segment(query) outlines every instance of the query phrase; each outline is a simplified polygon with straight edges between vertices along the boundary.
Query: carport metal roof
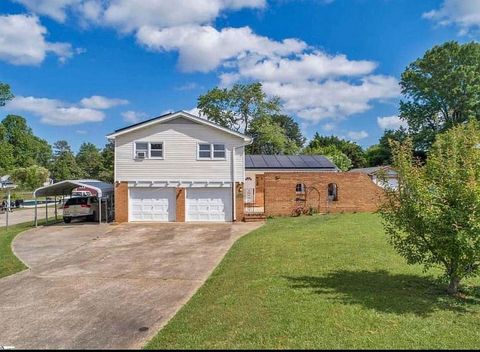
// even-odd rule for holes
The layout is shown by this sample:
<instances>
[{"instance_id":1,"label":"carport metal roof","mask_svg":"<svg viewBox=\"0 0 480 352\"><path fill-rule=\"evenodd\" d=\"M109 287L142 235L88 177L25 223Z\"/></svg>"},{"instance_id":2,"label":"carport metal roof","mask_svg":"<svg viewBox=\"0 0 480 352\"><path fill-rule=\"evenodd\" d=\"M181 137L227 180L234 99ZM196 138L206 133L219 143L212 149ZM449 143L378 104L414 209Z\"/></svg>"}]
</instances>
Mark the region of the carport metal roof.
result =
<instances>
[{"instance_id":1,"label":"carport metal roof","mask_svg":"<svg viewBox=\"0 0 480 352\"><path fill-rule=\"evenodd\" d=\"M47 197L63 195L69 195L73 189L80 187L85 187L90 188L96 191L99 197L104 197L109 195L113 193L114 189L113 185L102 181L96 180L65 180L51 185L39 188L34 191L34 197Z\"/></svg>"}]
</instances>

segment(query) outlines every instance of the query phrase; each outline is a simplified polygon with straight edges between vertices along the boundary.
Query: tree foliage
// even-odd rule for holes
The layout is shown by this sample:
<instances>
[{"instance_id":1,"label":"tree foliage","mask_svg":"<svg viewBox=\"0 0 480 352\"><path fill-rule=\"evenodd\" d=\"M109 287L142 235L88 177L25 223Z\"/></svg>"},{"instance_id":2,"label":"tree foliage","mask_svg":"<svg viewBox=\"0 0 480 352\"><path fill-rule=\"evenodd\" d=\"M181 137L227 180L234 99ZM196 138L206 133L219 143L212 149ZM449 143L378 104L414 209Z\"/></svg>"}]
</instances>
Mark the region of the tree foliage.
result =
<instances>
[{"instance_id":1,"label":"tree foliage","mask_svg":"<svg viewBox=\"0 0 480 352\"><path fill-rule=\"evenodd\" d=\"M247 152L250 154L296 154L299 150L297 144L287 136L282 127L270 117L264 117L253 120L248 133L253 139L253 143L247 147Z\"/></svg>"},{"instance_id":2,"label":"tree foliage","mask_svg":"<svg viewBox=\"0 0 480 352\"><path fill-rule=\"evenodd\" d=\"M12 93L11 92L10 86L8 84L0 82L0 106L5 106L6 103L14 97Z\"/></svg>"},{"instance_id":3,"label":"tree foliage","mask_svg":"<svg viewBox=\"0 0 480 352\"><path fill-rule=\"evenodd\" d=\"M399 175L399 191L387 190L386 199L381 210L386 230L395 249L411 264L422 264L427 268L438 266L443 268L445 277L449 282L448 292L452 294L457 293L462 278L479 275L480 269L480 124L473 120L465 124L460 125L438 135L429 153L425 164L420 163L412 156L412 142L410 138L403 143L393 142L394 165Z\"/></svg>"},{"instance_id":4,"label":"tree foliage","mask_svg":"<svg viewBox=\"0 0 480 352\"><path fill-rule=\"evenodd\" d=\"M76 179L81 177L82 172L78 166L74 155L67 141L61 140L54 143L54 155L53 162L51 168L51 175L55 182L71 179Z\"/></svg>"},{"instance_id":5,"label":"tree foliage","mask_svg":"<svg viewBox=\"0 0 480 352\"><path fill-rule=\"evenodd\" d=\"M340 170L345 171L349 170L352 166L352 162L348 156L341 151L334 145L327 146L320 146L312 147L308 146L303 150L303 154L308 155L321 155L326 157L336 165Z\"/></svg>"},{"instance_id":6,"label":"tree foliage","mask_svg":"<svg viewBox=\"0 0 480 352\"><path fill-rule=\"evenodd\" d=\"M103 149L101 153L103 168L99 175L99 179L103 181L113 183L114 181L114 161L115 145L115 141L109 141Z\"/></svg>"},{"instance_id":7,"label":"tree foliage","mask_svg":"<svg viewBox=\"0 0 480 352\"><path fill-rule=\"evenodd\" d=\"M437 134L454 126L465 122L471 117L480 119L480 44L475 42L462 44L452 41L434 47L425 53L423 57L418 59L409 65L402 75L400 83L405 99L400 102L400 117L408 122L409 129L413 136L415 149L428 150L434 141Z\"/></svg>"},{"instance_id":8,"label":"tree foliage","mask_svg":"<svg viewBox=\"0 0 480 352\"><path fill-rule=\"evenodd\" d=\"M408 138L408 133L406 129L402 128L396 130L385 130L383 135L380 139L378 144L373 145L366 150L365 155L367 162L368 166L376 166L391 165L393 161L393 158L391 145L391 141L403 142ZM415 153L419 156L421 155L420 151Z\"/></svg>"},{"instance_id":9,"label":"tree foliage","mask_svg":"<svg viewBox=\"0 0 480 352\"><path fill-rule=\"evenodd\" d=\"M346 155L351 162L351 167L357 168L366 166L367 163L363 149L357 143L341 139L336 136L322 136L317 132L309 143L307 148L314 150L319 150L326 147L335 147L339 151Z\"/></svg>"},{"instance_id":10,"label":"tree foliage","mask_svg":"<svg viewBox=\"0 0 480 352\"><path fill-rule=\"evenodd\" d=\"M269 98L263 91L262 84L257 82L250 84L236 84L230 89L226 88L222 89L217 87L207 92L206 94L199 97L197 106L203 114L210 120L220 125L236 131L243 132L249 130L250 125L253 120L278 113L281 107L278 97Z\"/></svg>"},{"instance_id":11,"label":"tree foliage","mask_svg":"<svg viewBox=\"0 0 480 352\"><path fill-rule=\"evenodd\" d=\"M101 152L94 144L85 142L80 147L79 151L76 156L76 162L78 167L80 171L80 177L88 179L99 179L104 167Z\"/></svg>"},{"instance_id":12,"label":"tree foliage","mask_svg":"<svg viewBox=\"0 0 480 352\"><path fill-rule=\"evenodd\" d=\"M287 138L294 143L299 150L304 147L306 139L303 135L298 123L294 120L291 116L283 114L275 114L271 116L272 121L278 124L283 130Z\"/></svg>"},{"instance_id":13,"label":"tree foliage","mask_svg":"<svg viewBox=\"0 0 480 352\"><path fill-rule=\"evenodd\" d=\"M28 126L26 121L23 117L14 115L9 115L1 122L3 133L3 140L11 146L11 151L14 161L14 167L26 167L36 165L47 167L52 157L52 151L50 146L47 141L37 137L33 133L32 129Z\"/></svg>"},{"instance_id":14,"label":"tree foliage","mask_svg":"<svg viewBox=\"0 0 480 352\"><path fill-rule=\"evenodd\" d=\"M27 190L33 190L42 186L47 181L49 176L49 171L45 168L37 165L33 165L25 168L17 168L11 173L11 177L14 182L19 185L22 189Z\"/></svg>"}]
</instances>

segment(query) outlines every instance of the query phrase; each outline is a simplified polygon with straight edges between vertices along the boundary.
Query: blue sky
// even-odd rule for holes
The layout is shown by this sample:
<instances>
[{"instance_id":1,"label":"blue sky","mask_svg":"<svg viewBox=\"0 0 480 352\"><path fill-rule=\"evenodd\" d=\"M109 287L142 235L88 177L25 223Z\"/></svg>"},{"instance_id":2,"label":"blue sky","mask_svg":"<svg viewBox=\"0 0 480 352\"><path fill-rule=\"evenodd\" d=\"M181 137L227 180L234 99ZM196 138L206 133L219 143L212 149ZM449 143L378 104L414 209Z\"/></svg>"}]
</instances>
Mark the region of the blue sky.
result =
<instances>
[{"instance_id":1,"label":"blue sky","mask_svg":"<svg viewBox=\"0 0 480 352\"><path fill-rule=\"evenodd\" d=\"M267 93L277 95L282 99L286 111L298 120L306 136L310 137L317 131L323 134L333 134L356 141L365 147L376 143L384 128L398 126L397 110L400 93L397 83L404 68L431 47L449 40L464 42L477 39L480 22L480 0L277 0L145 0L140 2L131 0L1 0L0 8L0 81L11 84L16 99L3 108L2 115L13 113L26 117L36 133L52 143L59 139L67 139L76 150L84 140L102 146L106 143L105 135L118 128L172 110L190 110L195 108L197 96L218 85L228 86L236 82L261 81Z\"/></svg>"}]
</instances>

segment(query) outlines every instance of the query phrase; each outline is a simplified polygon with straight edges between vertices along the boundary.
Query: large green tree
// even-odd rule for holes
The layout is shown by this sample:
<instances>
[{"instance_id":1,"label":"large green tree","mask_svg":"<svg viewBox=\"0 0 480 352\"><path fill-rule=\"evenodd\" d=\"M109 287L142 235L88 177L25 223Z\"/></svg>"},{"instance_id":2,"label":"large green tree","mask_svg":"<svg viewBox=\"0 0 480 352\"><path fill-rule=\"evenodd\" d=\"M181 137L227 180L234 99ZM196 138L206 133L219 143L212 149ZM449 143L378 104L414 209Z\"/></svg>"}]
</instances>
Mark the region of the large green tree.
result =
<instances>
[{"instance_id":1,"label":"large green tree","mask_svg":"<svg viewBox=\"0 0 480 352\"><path fill-rule=\"evenodd\" d=\"M402 75L400 83L404 97L400 104L400 115L403 120L407 121L414 140L414 148L427 151L434 141L437 134L454 126L465 122L471 117L480 119L480 44L476 42L462 44L452 41L434 47L426 52L423 57L416 60L408 66Z\"/></svg>"},{"instance_id":2,"label":"large green tree","mask_svg":"<svg viewBox=\"0 0 480 352\"><path fill-rule=\"evenodd\" d=\"M13 153L13 146L7 141L5 127L0 122L0 176L8 174L14 167L15 161Z\"/></svg>"},{"instance_id":3,"label":"large green tree","mask_svg":"<svg viewBox=\"0 0 480 352\"><path fill-rule=\"evenodd\" d=\"M32 130L28 125L26 121L23 117L15 115L8 115L1 123L3 126L3 140L10 144L13 149L14 165L16 167L27 167L33 165L39 165L45 167L47 167L52 157L52 151L48 142L34 135Z\"/></svg>"},{"instance_id":4,"label":"large green tree","mask_svg":"<svg viewBox=\"0 0 480 352\"><path fill-rule=\"evenodd\" d=\"M13 95L11 92L10 86L8 84L0 82L0 106L4 106L9 100L13 99L14 96Z\"/></svg>"},{"instance_id":5,"label":"large green tree","mask_svg":"<svg viewBox=\"0 0 480 352\"><path fill-rule=\"evenodd\" d=\"M280 112L281 106L279 99L276 97L268 97L263 91L261 83L253 83L249 84L236 84L231 88L214 88L198 98L198 102L197 106L203 114L210 120L222 126L241 132L248 131L253 120L267 116L271 116Z\"/></svg>"},{"instance_id":6,"label":"large green tree","mask_svg":"<svg viewBox=\"0 0 480 352\"><path fill-rule=\"evenodd\" d=\"M114 182L114 160L115 146L115 142L111 139L104 147L101 153L103 169L99 176L100 180L112 183Z\"/></svg>"},{"instance_id":7,"label":"large green tree","mask_svg":"<svg viewBox=\"0 0 480 352\"><path fill-rule=\"evenodd\" d=\"M12 171L11 176L15 183L19 185L22 189L27 190L34 190L42 186L47 180L49 176L49 171L45 168L37 165L33 165L25 168L18 168Z\"/></svg>"},{"instance_id":8,"label":"large green tree","mask_svg":"<svg viewBox=\"0 0 480 352\"><path fill-rule=\"evenodd\" d=\"M423 264L427 269L431 267L441 267L448 282L448 293L457 294L462 279L478 275L480 271L480 123L473 120L468 123L456 126L438 136L429 153L425 164L418 162L412 153L412 141L409 139L403 143L393 142L394 165L399 175L399 191L387 190L385 202L381 210L386 230L395 249L411 264Z\"/></svg>"},{"instance_id":9,"label":"large green tree","mask_svg":"<svg viewBox=\"0 0 480 352\"><path fill-rule=\"evenodd\" d=\"M380 139L378 144L370 146L366 151L365 154L368 166L376 166L391 165L393 161L393 157L392 153L391 142L392 141L402 142L406 140L408 136L406 129L402 128L396 130L385 130L384 133ZM420 156L421 152L415 152Z\"/></svg>"},{"instance_id":10,"label":"large green tree","mask_svg":"<svg viewBox=\"0 0 480 352\"><path fill-rule=\"evenodd\" d=\"M276 122L272 118L267 116L267 117L258 118L253 121L249 129L248 133L253 139L253 143L247 147L247 154L293 154L298 153L300 149L296 143L287 136L284 129Z\"/></svg>"},{"instance_id":11,"label":"large green tree","mask_svg":"<svg viewBox=\"0 0 480 352\"><path fill-rule=\"evenodd\" d=\"M357 168L366 166L367 162L365 156L365 154L361 146L354 142L341 139L336 136L322 136L317 132L309 143L307 147L314 150L319 150L319 149L332 146L347 156L351 161L352 167Z\"/></svg>"},{"instance_id":12,"label":"large green tree","mask_svg":"<svg viewBox=\"0 0 480 352\"><path fill-rule=\"evenodd\" d=\"M76 156L76 162L78 167L80 171L80 177L84 178L93 179L98 179L103 170L103 161L102 156L100 151L94 144L85 142L80 147L79 151Z\"/></svg>"},{"instance_id":13,"label":"large green tree","mask_svg":"<svg viewBox=\"0 0 480 352\"><path fill-rule=\"evenodd\" d=\"M74 155L67 141L61 140L54 143L54 156L51 168L51 175L55 182L58 182L63 180L74 179L81 177L82 171L78 166Z\"/></svg>"},{"instance_id":14,"label":"large green tree","mask_svg":"<svg viewBox=\"0 0 480 352\"><path fill-rule=\"evenodd\" d=\"M308 155L321 155L326 157L336 165L340 170L344 171L348 171L352 166L352 162L349 157L340 150L334 145L327 146L317 146L313 147L307 146L302 152L303 154Z\"/></svg>"},{"instance_id":15,"label":"large green tree","mask_svg":"<svg viewBox=\"0 0 480 352\"><path fill-rule=\"evenodd\" d=\"M299 149L303 148L305 143L306 139L303 135L299 125L291 116L283 114L276 114L271 116L272 121L278 124L283 130L288 139L292 141Z\"/></svg>"}]
</instances>

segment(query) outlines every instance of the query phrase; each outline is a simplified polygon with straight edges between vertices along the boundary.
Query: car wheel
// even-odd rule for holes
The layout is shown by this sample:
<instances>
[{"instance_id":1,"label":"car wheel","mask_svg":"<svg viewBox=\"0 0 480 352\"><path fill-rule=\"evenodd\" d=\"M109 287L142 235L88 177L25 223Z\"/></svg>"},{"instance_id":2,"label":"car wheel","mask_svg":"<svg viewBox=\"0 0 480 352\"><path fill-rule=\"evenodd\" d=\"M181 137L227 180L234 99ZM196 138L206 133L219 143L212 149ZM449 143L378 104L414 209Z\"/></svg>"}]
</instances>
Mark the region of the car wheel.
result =
<instances>
[{"instance_id":1,"label":"car wheel","mask_svg":"<svg viewBox=\"0 0 480 352\"><path fill-rule=\"evenodd\" d=\"M64 223L68 224L71 223L71 218L65 217L64 219Z\"/></svg>"}]
</instances>

